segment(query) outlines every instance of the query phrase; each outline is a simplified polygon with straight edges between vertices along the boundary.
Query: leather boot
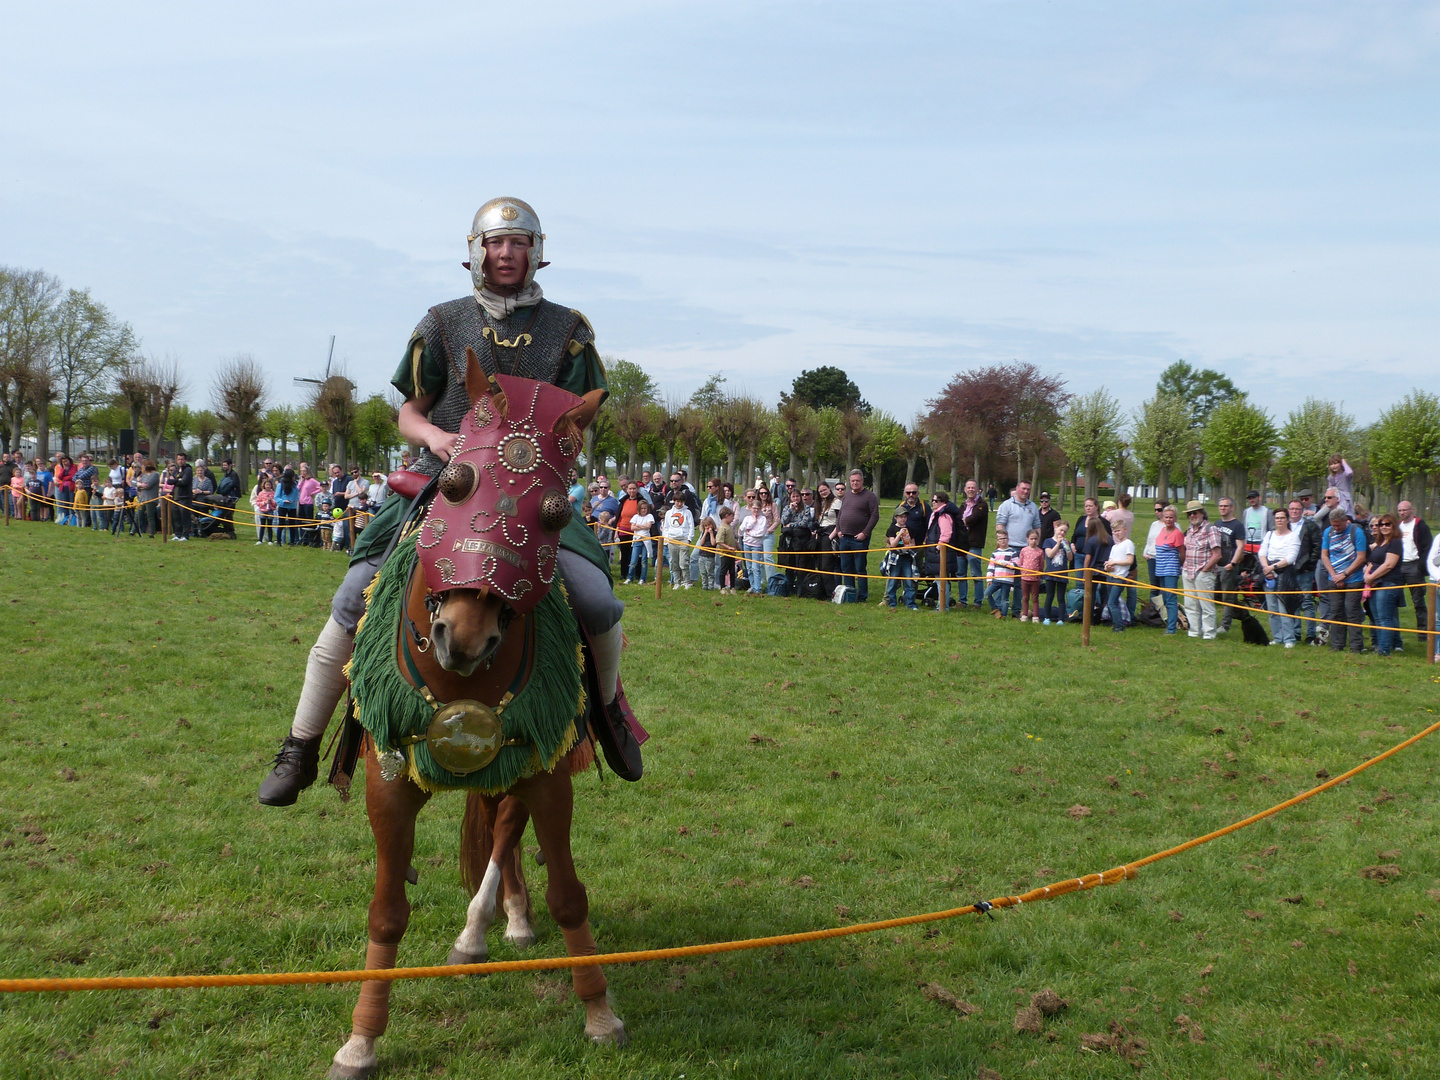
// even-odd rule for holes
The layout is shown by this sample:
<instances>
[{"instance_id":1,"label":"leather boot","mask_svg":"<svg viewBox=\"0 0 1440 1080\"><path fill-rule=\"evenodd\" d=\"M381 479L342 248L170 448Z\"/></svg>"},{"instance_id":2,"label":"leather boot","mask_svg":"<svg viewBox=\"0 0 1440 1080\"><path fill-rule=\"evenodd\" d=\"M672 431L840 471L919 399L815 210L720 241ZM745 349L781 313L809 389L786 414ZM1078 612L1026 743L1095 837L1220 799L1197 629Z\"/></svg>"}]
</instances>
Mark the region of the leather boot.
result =
<instances>
[{"instance_id":1,"label":"leather boot","mask_svg":"<svg viewBox=\"0 0 1440 1080\"><path fill-rule=\"evenodd\" d=\"M306 741L287 734L274 760L274 766L258 789L258 800L262 805L287 806L295 803L300 792L311 785L317 779L319 752L323 734Z\"/></svg>"},{"instance_id":2,"label":"leather boot","mask_svg":"<svg viewBox=\"0 0 1440 1080\"><path fill-rule=\"evenodd\" d=\"M618 680L616 698L606 705L604 710L607 723L603 726L597 724L596 734L607 762L616 775L627 781L638 781L643 773L640 744L642 740L631 726L639 727Z\"/></svg>"}]
</instances>

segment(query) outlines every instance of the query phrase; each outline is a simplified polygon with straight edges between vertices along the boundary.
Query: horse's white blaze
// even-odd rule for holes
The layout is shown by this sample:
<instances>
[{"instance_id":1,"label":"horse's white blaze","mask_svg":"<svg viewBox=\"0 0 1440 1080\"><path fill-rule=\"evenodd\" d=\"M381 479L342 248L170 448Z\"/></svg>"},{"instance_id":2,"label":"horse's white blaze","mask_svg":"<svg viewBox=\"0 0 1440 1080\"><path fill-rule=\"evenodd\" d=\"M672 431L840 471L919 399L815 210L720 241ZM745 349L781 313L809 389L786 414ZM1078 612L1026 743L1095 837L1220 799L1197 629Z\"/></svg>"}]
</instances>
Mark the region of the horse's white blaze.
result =
<instances>
[{"instance_id":1,"label":"horse's white blaze","mask_svg":"<svg viewBox=\"0 0 1440 1080\"><path fill-rule=\"evenodd\" d=\"M501 867L493 861L488 864L480 886L467 909L467 921L464 929L456 940L455 948L469 955L487 957L486 934L495 917L497 897L501 881Z\"/></svg>"},{"instance_id":2,"label":"horse's white blaze","mask_svg":"<svg viewBox=\"0 0 1440 1080\"><path fill-rule=\"evenodd\" d=\"M535 943L536 937L528 917L528 902L525 896L507 896L503 903L507 918L507 928L504 936L506 940L519 947L529 947Z\"/></svg>"},{"instance_id":3,"label":"horse's white blaze","mask_svg":"<svg viewBox=\"0 0 1440 1080\"><path fill-rule=\"evenodd\" d=\"M333 1059L335 1064L355 1069L373 1069L379 1063L375 1048L375 1038L352 1034L348 1041L337 1052Z\"/></svg>"},{"instance_id":4,"label":"horse's white blaze","mask_svg":"<svg viewBox=\"0 0 1440 1080\"><path fill-rule=\"evenodd\" d=\"M621 1046L625 1044L627 1038L623 1023L614 1013L607 995L585 1003L587 1018L584 1033L594 1042L598 1044L606 1043Z\"/></svg>"}]
</instances>

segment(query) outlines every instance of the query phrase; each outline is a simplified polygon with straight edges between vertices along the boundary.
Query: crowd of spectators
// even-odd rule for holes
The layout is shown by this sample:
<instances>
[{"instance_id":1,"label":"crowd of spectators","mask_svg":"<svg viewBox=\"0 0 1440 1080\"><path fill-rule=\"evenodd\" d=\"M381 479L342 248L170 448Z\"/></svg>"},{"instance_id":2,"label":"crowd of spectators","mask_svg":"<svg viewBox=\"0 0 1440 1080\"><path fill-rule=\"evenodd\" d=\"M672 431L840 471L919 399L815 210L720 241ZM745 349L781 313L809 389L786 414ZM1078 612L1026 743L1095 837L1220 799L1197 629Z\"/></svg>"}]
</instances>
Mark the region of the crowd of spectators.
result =
<instances>
[{"instance_id":1,"label":"crowd of spectators","mask_svg":"<svg viewBox=\"0 0 1440 1080\"><path fill-rule=\"evenodd\" d=\"M101 462L85 452L76 460L61 452L51 460L27 460L20 454L0 454L0 488L10 517L125 535L156 537L167 527L177 542L217 534L237 539L235 513L244 493L248 494L257 544L314 546L344 552L387 495L384 473L375 472L368 481L357 469L330 464L325 481L313 477L307 462L285 463L267 458L259 466L246 493L230 459L221 460L218 474L202 459L191 462L183 451L170 458L148 459L142 454Z\"/></svg>"},{"instance_id":2,"label":"crowd of spectators","mask_svg":"<svg viewBox=\"0 0 1440 1080\"><path fill-rule=\"evenodd\" d=\"M1267 507L1259 491L1250 491L1240 514L1229 497L1212 504L1190 499L1182 508L1157 499L1145 539L1138 549L1130 494L1104 501L1089 497L1072 526L1052 504L1051 496L1022 480L997 507L972 479L958 498L937 490L927 503L914 483L906 484L901 502L883 516L859 469L844 484L822 481L813 488L777 477L769 486L759 480L738 499L731 484L711 478L702 497L683 470L620 479L613 491L605 474L586 485L572 472L570 498L609 549L621 584L641 584L666 566L673 587L867 603L872 577L885 581L881 601L891 608L987 610L992 617L1056 626L1082 621L1084 571L1092 570L1092 621L1120 633L1140 622L1212 641L1258 611L1268 617L1270 643L1287 648L1303 644L1364 651L1362 624L1369 620L1375 653L1385 657L1400 648L1398 609L1413 605L1417 630L1429 627L1424 585L1440 579L1440 540L1405 500L1393 514L1372 515L1352 497L1349 465L1337 456L1320 503L1304 488L1286 505ZM1149 600L1140 604L1142 563L1148 572Z\"/></svg>"},{"instance_id":3,"label":"crowd of spectators","mask_svg":"<svg viewBox=\"0 0 1440 1080\"><path fill-rule=\"evenodd\" d=\"M1320 502L1305 488L1285 505L1267 506L1259 491L1249 491L1242 511L1227 497L1219 498L1213 522L1208 502L1190 499L1183 509L1160 500L1138 550L1130 494L1105 502L1089 497L1072 527L1054 507L1049 494L1020 481L1002 503L971 479L954 501L943 489L925 501L917 484L906 483L901 501L884 516L861 471L810 487L790 479L757 480L738 497L732 484L711 477L702 498L684 469L620 479L614 490L604 474L587 485L571 470L569 499L609 551L618 583L635 585L668 571L672 588L867 603L872 579L885 582L879 601L894 609L988 610L993 618L1058 626L1082 620L1084 571L1092 571L1092 619L1122 633L1139 620L1206 641L1227 633L1255 607L1267 613L1272 644L1365 651L1363 624L1370 622L1373 648L1382 657L1400 649L1399 610L1412 605L1417 629L1431 628L1424 585L1440 579L1440 541L1407 500L1392 514L1372 515L1353 495L1349 465L1336 456ZM233 538L242 481L227 458L218 472L180 452L172 458L97 461L90 453L26 461L19 453L0 455L0 489L13 517L135 536L157 536L166 522L177 541L219 533ZM257 545L300 545L345 552L388 494L385 475L331 464L321 479L307 465L265 458L247 491ZM1139 605L1141 561L1148 568L1149 601Z\"/></svg>"}]
</instances>

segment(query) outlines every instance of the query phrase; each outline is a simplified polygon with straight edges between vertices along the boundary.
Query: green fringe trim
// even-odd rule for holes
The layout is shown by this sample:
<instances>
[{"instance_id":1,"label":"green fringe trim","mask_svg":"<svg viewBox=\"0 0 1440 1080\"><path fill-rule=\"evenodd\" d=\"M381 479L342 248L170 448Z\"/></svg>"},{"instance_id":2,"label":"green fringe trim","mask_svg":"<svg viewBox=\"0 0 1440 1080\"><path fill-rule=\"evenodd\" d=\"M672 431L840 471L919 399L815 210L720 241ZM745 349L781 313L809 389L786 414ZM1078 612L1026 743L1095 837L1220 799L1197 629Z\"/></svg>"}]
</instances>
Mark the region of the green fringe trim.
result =
<instances>
[{"instance_id":1,"label":"green fringe trim","mask_svg":"<svg viewBox=\"0 0 1440 1080\"><path fill-rule=\"evenodd\" d=\"M504 735L524 738L529 745L502 748L496 759L483 769L464 776L452 774L435 763L424 741L407 746L409 778L427 792L456 789L475 790L485 794L500 794L524 777L553 769L578 740L576 721L586 709L580 636L559 579L531 615L535 625L535 653L530 680L500 713ZM403 611L405 587L416 558L414 533L404 538L366 591L366 611L357 628L353 657L346 668L360 721L382 753L398 744L401 738L425 732L434 711L405 679L394 656Z\"/></svg>"}]
</instances>

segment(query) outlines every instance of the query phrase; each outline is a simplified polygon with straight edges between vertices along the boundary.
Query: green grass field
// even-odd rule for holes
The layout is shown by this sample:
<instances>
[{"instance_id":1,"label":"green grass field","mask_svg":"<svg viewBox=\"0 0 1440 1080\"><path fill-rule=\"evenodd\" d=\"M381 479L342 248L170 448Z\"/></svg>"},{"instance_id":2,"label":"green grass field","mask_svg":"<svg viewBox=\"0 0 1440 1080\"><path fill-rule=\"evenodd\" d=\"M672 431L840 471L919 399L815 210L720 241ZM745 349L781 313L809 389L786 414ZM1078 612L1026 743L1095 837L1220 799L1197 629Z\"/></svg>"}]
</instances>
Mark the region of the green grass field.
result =
<instances>
[{"instance_id":1,"label":"green grass field","mask_svg":"<svg viewBox=\"0 0 1440 1080\"><path fill-rule=\"evenodd\" d=\"M641 949L787 932L941 909L1120 864L1236 820L1349 767L1435 720L1436 680L1414 647L1392 661L1097 630L1093 649L1078 646L1079 630L783 600L625 589L631 647L623 668L632 701L652 733L642 783L580 779L574 842L601 950ZM1440 1075L1436 956L1440 915L1433 742L1428 741L1286 814L1146 870L1132 882L998 914L793 948L608 970L632 1043L622 1050L591 1048L564 974L398 983L381 1056L384 1077L977 1077L1122 1077L1212 1078ZM307 653L343 568L340 556L222 542L160 545L38 525L0 531L0 624L8 659L0 709L0 974L4 977L341 969L361 964L374 854L363 805L317 787L290 810L261 809L253 794L289 721ZM0 1077L320 1077L348 1031L354 986L0 996ZM441 962L464 921L456 855L461 798L438 797L421 817L404 966ZM1035 1031L1016 1030L1016 1011L1048 987L1071 1004ZM543 907L544 870L529 865L542 956L564 953ZM1118 1050L1083 1045L1115 1023L1137 1040ZM966 1013L921 991L933 982L978 1010ZM493 930L492 957L515 955Z\"/></svg>"}]
</instances>

